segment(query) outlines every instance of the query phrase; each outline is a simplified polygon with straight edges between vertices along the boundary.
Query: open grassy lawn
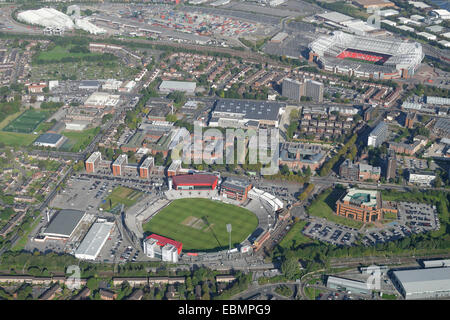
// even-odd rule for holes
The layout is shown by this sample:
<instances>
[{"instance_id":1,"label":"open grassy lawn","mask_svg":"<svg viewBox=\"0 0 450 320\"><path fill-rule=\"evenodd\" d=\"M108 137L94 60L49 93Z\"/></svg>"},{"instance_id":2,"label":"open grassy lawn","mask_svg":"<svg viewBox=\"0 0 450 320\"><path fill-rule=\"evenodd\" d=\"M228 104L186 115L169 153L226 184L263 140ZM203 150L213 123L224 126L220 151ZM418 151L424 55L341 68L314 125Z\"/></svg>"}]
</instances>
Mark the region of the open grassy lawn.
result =
<instances>
[{"instance_id":1,"label":"open grassy lawn","mask_svg":"<svg viewBox=\"0 0 450 320\"><path fill-rule=\"evenodd\" d=\"M335 205L336 201L340 198L344 190L338 189L328 189L321 194L313 201L311 205L308 209L308 213L311 215L323 218L336 223L359 229L363 224L362 222L353 220L338 216L335 213Z\"/></svg>"},{"instance_id":2,"label":"open grassy lawn","mask_svg":"<svg viewBox=\"0 0 450 320\"><path fill-rule=\"evenodd\" d=\"M37 137L36 135L31 134L27 134L10 132L0 131L0 142L4 143L5 145L14 147L23 146L27 146L31 144Z\"/></svg>"},{"instance_id":3,"label":"open grassy lawn","mask_svg":"<svg viewBox=\"0 0 450 320\"><path fill-rule=\"evenodd\" d=\"M228 248L229 240L229 236L225 225L231 222L232 226L231 239L233 247L247 238L256 228L258 224L258 219L253 213L246 209L232 205L206 199L179 199L171 203L143 226L143 230L151 233L155 233L182 242L184 251L214 251Z\"/></svg>"},{"instance_id":4,"label":"open grassy lawn","mask_svg":"<svg viewBox=\"0 0 450 320\"><path fill-rule=\"evenodd\" d=\"M22 112L20 110L19 112L12 114L9 115L0 122L0 130L1 130L5 127L13 120L19 116Z\"/></svg>"},{"instance_id":5,"label":"open grassy lawn","mask_svg":"<svg viewBox=\"0 0 450 320\"><path fill-rule=\"evenodd\" d=\"M79 151L84 149L88 146L92 139L96 136L100 129L101 128L92 128L87 130L79 131L63 131L62 134L68 138L68 141L62 146L60 150L65 151L79 152Z\"/></svg>"},{"instance_id":6,"label":"open grassy lawn","mask_svg":"<svg viewBox=\"0 0 450 320\"><path fill-rule=\"evenodd\" d=\"M30 109L28 109L19 116L13 120L7 125L3 129L3 131L11 132L24 133L32 133L41 122L45 120L48 116L48 112Z\"/></svg>"},{"instance_id":7,"label":"open grassy lawn","mask_svg":"<svg viewBox=\"0 0 450 320\"><path fill-rule=\"evenodd\" d=\"M312 243L316 242L317 243L319 242L306 236L302 233L303 228L307 225L307 221L299 221L292 227L280 243L279 245L284 248L294 248L301 244Z\"/></svg>"},{"instance_id":8,"label":"open grassy lawn","mask_svg":"<svg viewBox=\"0 0 450 320\"><path fill-rule=\"evenodd\" d=\"M110 210L114 208L118 204L124 204L125 207L128 208L134 205L142 195L142 192L125 187L119 186L114 189L109 196L105 199L106 201L100 206L105 210Z\"/></svg>"}]
</instances>

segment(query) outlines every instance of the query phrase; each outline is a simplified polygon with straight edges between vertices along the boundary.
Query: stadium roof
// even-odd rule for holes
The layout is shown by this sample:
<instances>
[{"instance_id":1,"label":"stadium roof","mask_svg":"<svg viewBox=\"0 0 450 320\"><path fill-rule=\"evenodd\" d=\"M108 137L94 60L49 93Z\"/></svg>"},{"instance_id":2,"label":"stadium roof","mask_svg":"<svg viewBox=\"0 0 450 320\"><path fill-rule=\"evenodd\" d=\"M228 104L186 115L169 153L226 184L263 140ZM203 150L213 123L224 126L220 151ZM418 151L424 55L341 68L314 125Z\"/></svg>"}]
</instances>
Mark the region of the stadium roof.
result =
<instances>
[{"instance_id":1,"label":"stadium roof","mask_svg":"<svg viewBox=\"0 0 450 320\"><path fill-rule=\"evenodd\" d=\"M423 293L428 293L440 291L450 291L450 268L443 267L445 268L433 268L409 270L394 271L393 274L398 280L404 288L406 295L418 294Z\"/></svg>"},{"instance_id":2,"label":"stadium roof","mask_svg":"<svg viewBox=\"0 0 450 320\"><path fill-rule=\"evenodd\" d=\"M83 240L75 252L75 257L82 259L88 259L95 260L100 252L114 225L114 223L105 223L95 222L92 226Z\"/></svg>"},{"instance_id":3,"label":"stadium roof","mask_svg":"<svg viewBox=\"0 0 450 320\"><path fill-rule=\"evenodd\" d=\"M181 242L170 239L156 234L152 234L146 238L146 240L150 239L154 239L158 241L157 244L162 247L168 244L175 246L177 248L178 254L180 253L182 248L182 244Z\"/></svg>"},{"instance_id":4,"label":"stadium roof","mask_svg":"<svg viewBox=\"0 0 450 320\"><path fill-rule=\"evenodd\" d=\"M383 65L369 65L375 70L379 71L384 67L393 67L397 69L404 68L416 68L421 62L424 56L421 44L415 42L401 41L397 39L383 39L365 36L353 35L340 31L336 31L331 35L327 35L321 36L309 44L310 50L319 55L320 60L326 57L325 62L328 60L335 64L339 63L337 56L346 49L353 49L382 54L390 55ZM357 61L354 68L363 65Z\"/></svg>"},{"instance_id":5,"label":"stadium roof","mask_svg":"<svg viewBox=\"0 0 450 320\"><path fill-rule=\"evenodd\" d=\"M44 133L37 138L34 143L41 143L52 144L56 144L63 136L59 134L53 133Z\"/></svg>"},{"instance_id":6,"label":"stadium roof","mask_svg":"<svg viewBox=\"0 0 450 320\"><path fill-rule=\"evenodd\" d=\"M174 185L212 185L216 183L218 179L218 177L214 175L210 174L193 174L191 175L183 175L173 176L172 179Z\"/></svg>"},{"instance_id":7,"label":"stadium roof","mask_svg":"<svg viewBox=\"0 0 450 320\"><path fill-rule=\"evenodd\" d=\"M65 237L69 238L80 222L85 215L84 211L69 209L63 209L56 213L50 222L50 223L43 234L45 235L52 236Z\"/></svg>"},{"instance_id":8,"label":"stadium roof","mask_svg":"<svg viewBox=\"0 0 450 320\"><path fill-rule=\"evenodd\" d=\"M250 185L250 182L246 180L240 179L230 178L226 178L226 179L221 185L222 188L228 188L236 190L242 192L244 192L246 188Z\"/></svg>"}]
</instances>

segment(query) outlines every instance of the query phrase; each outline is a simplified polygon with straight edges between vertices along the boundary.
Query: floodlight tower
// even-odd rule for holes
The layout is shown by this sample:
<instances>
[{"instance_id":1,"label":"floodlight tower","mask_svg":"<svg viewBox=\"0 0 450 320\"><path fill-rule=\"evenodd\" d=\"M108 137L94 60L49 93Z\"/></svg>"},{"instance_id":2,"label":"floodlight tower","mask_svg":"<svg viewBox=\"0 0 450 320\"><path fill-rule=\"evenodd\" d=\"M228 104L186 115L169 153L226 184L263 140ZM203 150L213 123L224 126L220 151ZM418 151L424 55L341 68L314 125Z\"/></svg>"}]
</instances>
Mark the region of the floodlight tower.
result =
<instances>
[{"instance_id":1,"label":"floodlight tower","mask_svg":"<svg viewBox=\"0 0 450 320\"><path fill-rule=\"evenodd\" d=\"M229 251L231 251L231 237L232 225L230 224L228 224L226 225L227 231L229 234Z\"/></svg>"}]
</instances>

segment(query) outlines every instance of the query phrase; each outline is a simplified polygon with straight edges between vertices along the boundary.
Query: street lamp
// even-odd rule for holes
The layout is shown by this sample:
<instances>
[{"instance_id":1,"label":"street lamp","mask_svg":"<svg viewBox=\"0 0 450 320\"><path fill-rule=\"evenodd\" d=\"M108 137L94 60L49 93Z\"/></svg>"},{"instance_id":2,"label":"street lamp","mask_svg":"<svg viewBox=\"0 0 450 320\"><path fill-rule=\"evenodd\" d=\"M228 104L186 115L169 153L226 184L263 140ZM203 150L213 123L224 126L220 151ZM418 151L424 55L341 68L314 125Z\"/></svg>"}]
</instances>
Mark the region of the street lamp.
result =
<instances>
[{"instance_id":1,"label":"street lamp","mask_svg":"<svg viewBox=\"0 0 450 320\"><path fill-rule=\"evenodd\" d=\"M228 224L226 225L227 231L229 234L229 251L231 251L231 237L232 225L230 224Z\"/></svg>"}]
</instances>

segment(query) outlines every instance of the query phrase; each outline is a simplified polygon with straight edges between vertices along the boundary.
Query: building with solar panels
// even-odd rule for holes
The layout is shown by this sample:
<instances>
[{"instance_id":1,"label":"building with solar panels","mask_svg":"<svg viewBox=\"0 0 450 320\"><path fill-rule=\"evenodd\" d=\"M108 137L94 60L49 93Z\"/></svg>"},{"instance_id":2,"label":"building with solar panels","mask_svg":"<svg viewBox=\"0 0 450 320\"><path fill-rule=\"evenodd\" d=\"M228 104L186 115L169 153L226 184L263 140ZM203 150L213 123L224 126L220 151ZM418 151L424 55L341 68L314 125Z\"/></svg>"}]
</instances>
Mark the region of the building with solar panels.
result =
<instances>
[{"instance_id":1,"label":"building with solar panels","mask_svg":"<svg viewBox=\"0 0 450 320\"><path fill-rule=\"evenodd\" d=\"M406 300L419 299L435 299L439 298L450 297L450 268L446 267L439 268L432 268L408 270L403 270L393 271L391 277L393 283Z\"/></svg>"}]
</instances>

